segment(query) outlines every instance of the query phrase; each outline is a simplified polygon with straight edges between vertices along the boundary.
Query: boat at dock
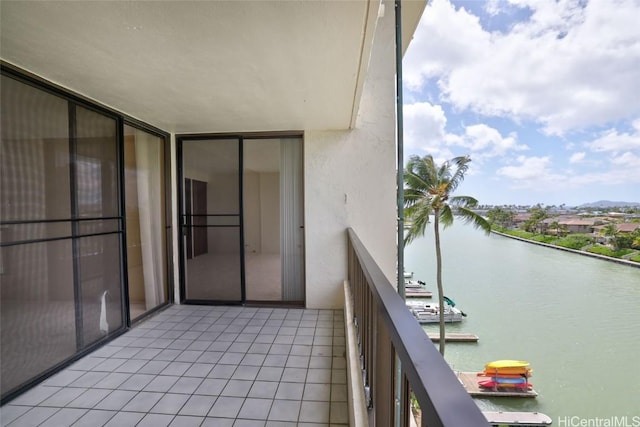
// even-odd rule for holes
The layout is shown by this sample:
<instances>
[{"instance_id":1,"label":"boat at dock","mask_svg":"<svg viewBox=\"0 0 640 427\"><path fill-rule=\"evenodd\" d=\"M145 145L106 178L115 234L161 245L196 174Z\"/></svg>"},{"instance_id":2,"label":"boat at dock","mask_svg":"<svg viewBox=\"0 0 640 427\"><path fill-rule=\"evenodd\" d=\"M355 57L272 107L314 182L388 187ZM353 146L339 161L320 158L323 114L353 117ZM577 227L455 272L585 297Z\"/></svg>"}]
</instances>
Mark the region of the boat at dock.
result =
<instances>
[{"instance_id":1,"label":"boat at dock","mask_svg":"<svg viewBox=\"0 0 640 427\"><path fill-rule=\"evenodd\" d=\"M420 324L433 323L439 323L440 319L440 306L436 303L429 303L421 301L406 301L406 305ZM445 305L444 310L444 319L445 323L461 322L464 316L461 310L458 309L449 305Z\"/></svg>"},{"instance_id":2,"label":"boat at dock","mask_svg":"<svg viewBox=\"0 0 640 427\"><path fill-rule=\"evenodd\" d=\"M404 283L405 287L405 289L423 289L426 285L426 283L422 281L418 280L405 279Z\"/></svg>"}]
</instances>

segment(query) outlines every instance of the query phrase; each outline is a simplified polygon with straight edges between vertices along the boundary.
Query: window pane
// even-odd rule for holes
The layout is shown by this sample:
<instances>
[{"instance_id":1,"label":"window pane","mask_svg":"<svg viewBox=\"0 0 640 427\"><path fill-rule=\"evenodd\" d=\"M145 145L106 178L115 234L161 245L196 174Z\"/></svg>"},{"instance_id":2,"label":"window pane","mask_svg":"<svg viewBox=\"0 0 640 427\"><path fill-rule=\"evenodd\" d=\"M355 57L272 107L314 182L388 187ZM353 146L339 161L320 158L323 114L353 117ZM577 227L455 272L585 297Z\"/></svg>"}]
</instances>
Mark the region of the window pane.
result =
<instances>
[{"instance_id":1,"label":"window pane","mask_svg":"<svg viewBox=\"0 0 640 427\"><path fill-rule=\"evenodd\" d=\"M82 298L83 344L88 345L122 326L121 303L121 285L120 267L119 234L97 236L78 239L79 262L79 281Z\"/></svg>"},{"instance_id":2,"label":"window pane","mask_svg":"<svg viewBox=\"0 0 640 427\"><path fill-rule=\"evenodd\" d=\"M210 243L207 253L188 260L186 275L187 279L186 298L190 300L206 300L237 301L241 300L240 257L240 228L206 227Z\"/></svg>"},{"instance_id":3,"label":"window pane","mask_svg":"<svg viewBox=\"0 0 640 427\"><path fill-rule=\"evenodd\" d=\"M221 140L206 140L184 141L182 151L185 183L183 229L185 252L187 256L185 276L185 292L187 300L207 300L240 301L242 297L240 229L239 225L240 207L239 141L237 139Z\"/></svg>"},{"instance_id":4,"label":"window pane","mask_svg":"<svg viewBox=\"0 0 640 427\"><path fill-rule=\"evenodd\" d=\"M76 165L78 217L114 217L119 215L118 182L117 142L116 131L116 121L99 113L78 106L76 110L77 142Z\"/></svg>"},{"instance_id":5,"label":"window pane","mask_svg":"<svg viewBox=\"0 0 640 427\"><path fill-rule=\"evenodd\" d=\"M68 102L63 99L6 76L1 76L1 103L0 188L0 213L3 223L0 227L1 243L14 243L27 240L68 237L71 233L70 222L32 222L71 218ZM1 390L3 395L75 354L77 348L76 341L72 239L14 245L0 248L0 270L2 274L0 290L1 354Z\"/></svg>"},{"instance_id":6,"label":"window pane","mask_svg":"<svg viewBox=\"0 0 640 427\"><path fill-rule=\"evenodd\" d=\"M75 308L74 302L72 248L70 239L47 242L12 246L0 248L0 268L2 272L2 286L0 286L1 354L1 387L4 394L42 372L74 354L76 350Z\"/></svg>"},{"instance_id":7,"label":"window pane","mask_svg":"<svg viewBox=\"0 0 640 427\"><path fill-rule=\"evenodd\" d=\"M3 221L48 219L66 219L70 217L69 179L68 106L67 101L2 75L0 92L2 99L0 161L0 214Z\"/></svg>"}]
</instances>

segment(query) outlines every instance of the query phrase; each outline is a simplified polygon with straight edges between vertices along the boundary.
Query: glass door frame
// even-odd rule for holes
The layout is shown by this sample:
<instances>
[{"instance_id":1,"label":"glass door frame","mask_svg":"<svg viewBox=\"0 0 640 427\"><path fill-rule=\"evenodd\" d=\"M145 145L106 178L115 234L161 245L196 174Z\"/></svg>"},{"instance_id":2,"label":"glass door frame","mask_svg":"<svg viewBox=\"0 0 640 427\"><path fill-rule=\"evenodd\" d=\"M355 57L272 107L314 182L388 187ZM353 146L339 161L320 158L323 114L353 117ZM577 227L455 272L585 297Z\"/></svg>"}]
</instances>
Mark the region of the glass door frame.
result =
<instances>
[{"instance_id":1,"label":"glass door frame","mask_svg":"<svg viewBox=\"0 0 640 427\"><path fill-rule=\"evenodd\" d=\"M243 196L243 136L236 134L190 134L186 135L176 135L177 182L178 226L179 279L180 293L180 303L189 304L207 304L240 305L244 304L246 300L245 268ZM183 142L188 141L206 141L209 140L236 140L238 152L239 215L239 224L240 288L240 300L192 299L186 299L186 273L187 267L186 262L187 256L184 242L185 228L192 225L188 220L184 205L185 189L185 176L183 150Z\"/></svg>"},{"instance_id":2,"label":"glass door frame","mask_svg":"<svg viewBox=\"0 0 640 427\"><path fill-rule=\"evenodd\" d=\"M244 140L268 139L281 138L279 139L297 138L304 142L304 133L300 131L287 131L283 132L264 132L230 133L175 134L176 150L177 209L178 213L177 229L178 241L179 295L180 303L189 304L208 304L241 305L247 304L246 293L246 280L244 220L244 157L243 150ZM186 259L185 246L183 240L183 227L187 225L185 219L184 198L185 194L184 189L185 181L183 159L183 141L222 140L230 139L237 139L238 147L239 182L240 254L241 288L241 301L201 300L190 300L186 298ZM281 300L268 305L290 306L291 304ZM307 251L303 249L303 254Z\"/></svg>"},{"instance_id":3,"label":"glass door frame","mask_svg":"<svg viewBox=\"0 0 640 427\"><path fill-rule=\"evenodd\" d=\"M125 311L124 315L127 328L145 319L154 313L166 307L174 301L173 256L172 208L171 179L171 151L170 134L161 130L129 117L123 117L119 126L119 160L121 165L120 170L121 200L123 220L122 225L124 231L122 244L123 250L122 260L123 280L123 293L126 297ZM164 162L161 166L164 170L165 207L164 205L166 247L165 248L166 263L165 267L166 281L166 301L136 317L131 319L131 310L129 296L128 258L126 218L126 181L124 129L125 125L163 139Z\"/></svg>"}]
</instances>

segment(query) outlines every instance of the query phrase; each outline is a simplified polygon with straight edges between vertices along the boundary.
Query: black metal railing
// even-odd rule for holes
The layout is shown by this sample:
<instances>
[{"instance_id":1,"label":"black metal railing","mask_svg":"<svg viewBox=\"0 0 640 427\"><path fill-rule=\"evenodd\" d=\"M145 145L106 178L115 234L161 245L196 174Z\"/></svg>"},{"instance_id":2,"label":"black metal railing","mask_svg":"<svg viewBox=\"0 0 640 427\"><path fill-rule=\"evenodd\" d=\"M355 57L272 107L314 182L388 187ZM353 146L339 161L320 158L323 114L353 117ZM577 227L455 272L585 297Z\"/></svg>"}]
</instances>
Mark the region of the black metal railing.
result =
<instances>
[{"instance_id":1,"label":"black metal railing","mask_svg":"<svg viewBox=\"0 0 640 427\"><path fill-rule=\"evenodd\" d=\"M353 299L354 323L357 327L360 356L366 403L369 409L369 426L393 426L399 420L401 426L409 426L409 395L412 390L421 410L421 426L471 427L488 425L486 419L462 385L459 380L405 305L403 301L352 229L348 229L348 279ZM400 384L396 380L398 362L401 367Z\"/></svg>"}]
</instances>

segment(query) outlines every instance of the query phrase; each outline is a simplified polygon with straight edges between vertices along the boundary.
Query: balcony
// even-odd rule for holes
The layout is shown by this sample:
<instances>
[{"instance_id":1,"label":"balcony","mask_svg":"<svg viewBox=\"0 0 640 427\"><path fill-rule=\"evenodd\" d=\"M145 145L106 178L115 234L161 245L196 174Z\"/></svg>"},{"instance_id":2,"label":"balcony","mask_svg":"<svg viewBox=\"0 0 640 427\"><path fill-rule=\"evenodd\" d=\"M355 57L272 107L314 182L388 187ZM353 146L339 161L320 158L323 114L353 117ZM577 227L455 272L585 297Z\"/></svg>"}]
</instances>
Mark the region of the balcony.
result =
<instances>
[{"instance_id":1,"label":"balcony","mask_svg":"<svg viewBox=\"0 0 640 427\"><path fill-rule=\"evenodd\" d=\"M353 231L348 230L348 280L345 284L346 301L344 315L342 310L323 310L214 306L174 305L137 325L129 331L0 408L0 420L2 426L227 426L374 426L410 425L409 394L411 389L422 409L421 426L484 427L488 423L449 367L406 308L403 302Z\"/></svg>"},{"instance_id":2,"label":"balcony","mask_svg":"<svg viewBox=\"0 0 640 427\"><path fill-rule=\"evenodd\" d=\"M214 306L175 305L136 326L112 342L78 361L1 408L0 417L2 426L148 426L288 426L301 425L320 426L346 426L348 422L346 382L344 319L342 310L315 310Z\"/></svg>"}]
</instances>

